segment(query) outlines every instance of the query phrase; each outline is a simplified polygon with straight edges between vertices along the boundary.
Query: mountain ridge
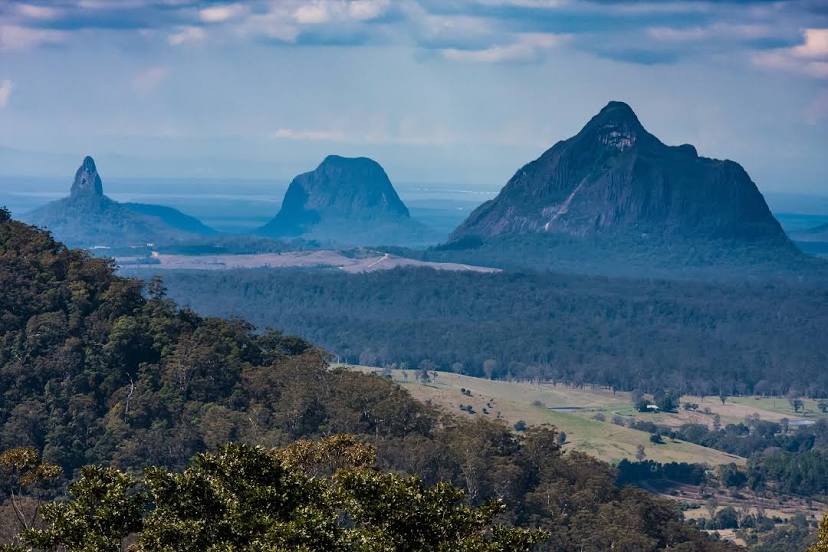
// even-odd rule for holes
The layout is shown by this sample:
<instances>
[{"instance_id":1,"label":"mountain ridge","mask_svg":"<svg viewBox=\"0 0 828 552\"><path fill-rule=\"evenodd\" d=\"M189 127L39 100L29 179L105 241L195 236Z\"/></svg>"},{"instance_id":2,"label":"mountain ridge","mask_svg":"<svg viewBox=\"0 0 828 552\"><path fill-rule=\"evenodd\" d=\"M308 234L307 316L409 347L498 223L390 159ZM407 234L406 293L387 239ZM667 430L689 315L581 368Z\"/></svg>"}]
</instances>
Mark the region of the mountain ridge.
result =
<instances>
[{"instance_id":1,"label":"mountain ridge","mask_svg":"<svg viewBox=\"0 0 828 552\"><path fill-rule=\"evenodd\" d=\"M118 203L104 194L102 181L93 158L87 155L77 170L68 196L24 214L21 218L26 222L47 228L59 239L70 245L83 247L106 246L130 246L158 242L175 242L192 238L217 234L217 232L197 219L170 207L136 203Z\"/></svg>"}]
</instances>

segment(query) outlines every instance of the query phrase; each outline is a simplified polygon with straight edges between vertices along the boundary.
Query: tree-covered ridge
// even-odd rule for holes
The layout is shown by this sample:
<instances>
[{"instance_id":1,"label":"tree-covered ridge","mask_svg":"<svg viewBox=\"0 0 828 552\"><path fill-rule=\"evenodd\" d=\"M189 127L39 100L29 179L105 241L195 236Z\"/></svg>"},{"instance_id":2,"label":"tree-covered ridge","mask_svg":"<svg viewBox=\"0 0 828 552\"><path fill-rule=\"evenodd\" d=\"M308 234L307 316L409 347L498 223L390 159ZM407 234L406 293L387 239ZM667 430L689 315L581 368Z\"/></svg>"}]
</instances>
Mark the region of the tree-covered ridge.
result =
<instances>
[{"instance_id":1,"label":"tree-covered ridge","mask_svg":"<svg viewBox=\"0 0 828 552\"><path fill-rule=\"evenodd\" d=\"M244 321L201 317L167 299L159 282L150 282L143 295L140 282L115 276L111 264L65 248L44 232L8 219L5 211L0 218L0 344L0 449L31 447L49 464L61 465L68 480L83 478L82 467L91 464L106 465L134 478L135 470L150 466L179 471L197 454L217 450L228 441L265 447L286 446L298 439L344 433L359 435L377 449L377 468L418 475L428 487L444 482L462 489L469 505L477 507L493 499L501 499L507 508L497 519L513 526L547 528L552 534L544 550L596 552L612 548L651 551L681 546L688 550L722 550L728 547L685 525L674 505L638 490L616 486L612 468L583 455L561 452L554 429L536 429L519 436L497 422L469 422L442 416L384 378L328 369L325 354L302 340L271 332L257 333ZM3 478L0 500L11 496Z\"/></svg>"}]
</instances>

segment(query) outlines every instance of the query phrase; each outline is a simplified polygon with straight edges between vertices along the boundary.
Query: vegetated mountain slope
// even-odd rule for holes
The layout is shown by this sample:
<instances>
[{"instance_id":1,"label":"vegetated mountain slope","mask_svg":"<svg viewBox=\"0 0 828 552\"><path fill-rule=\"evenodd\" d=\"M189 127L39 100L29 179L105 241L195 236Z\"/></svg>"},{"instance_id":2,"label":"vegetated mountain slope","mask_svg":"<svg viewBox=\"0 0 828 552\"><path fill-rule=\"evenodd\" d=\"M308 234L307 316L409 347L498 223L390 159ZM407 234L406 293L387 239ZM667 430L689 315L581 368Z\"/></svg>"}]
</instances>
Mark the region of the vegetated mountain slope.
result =
<instances>
[{"instance_id":1,"label":"vegetated mountain slope","mask_svg":"<svg viewBox=\"0 0 828 552\"><path fill-rule=\"evenodd\" d=\"M26 222L49 229L59 239L71 245L79 247L144 245L148 243L171 243L217 233L196 219L169 207L141 204L119 203L104 195L102 182L93 159L87 156L77 171L69 196L60 200L52 202L23 216Z\"/></svg>"},{"instance_id":2,"label":"vegetated mountain slope","mask_svg":"<svg viewBox=\"0 0 828 552\"><path fill-rule=\"evenodd\" d=\"M693 145L667 146L645 130L630 107L622 102L609 102L576 136L558 143L518 171L495 198L481 205L453 232L446 250L482 249L481 255L488 254L526 266L543 267L556 266L555 253L562 257L560 264L573 263L592 270L631 257L630 264L644 266L677 263L691 265L777 257L781 254L794 259L799 255L771 213L757 187L738 163L699 157Z\"/></svg>"},{"instance_id":3,"label":"vegetated mountain slope","mask_svg":"<svg viewBox=\"0 0 828 552\"><path fill-rule=\"evenodd\" d=\"M122 204L126 208L131 211L138 214L156 218L172 228L179 231L199 236L211 236L217 234L217 232L203 223L198 219L171 207L159 205L127 202Z\"/></svg>"},{"instance_id":4,"label":"vegetated mountain slope","mask_svg":"<svg viewBox=\"0 0 828 552\"><path fill-rule=\"evenodd\" d=\"M274 237L301 237L356 245L377 244L417 243L435 237L426 227L411 218L407 208L400 199L383 168L374 160L364 157L352 158L330 155L313 171L297 175L289 185L278 214L257 232L262 235Z\"/></svg>"},{"instance_id":5,"label":"vegetated mountain slope","mask_svg":"<svg viewBox=\"0 0 828 552\"><path fill-rule=\"evenodd\" d=\"M54 242L47 233L9 219L6 211L0 211L0 415L0 450L14 446L34 446L47 461L61 464L70 474L84 463L104 463L133 469L150 464L179 468L196 452L213 449L228 441L278 446L302 437L347 432L361 434L378 448L378 465L422 475L428 483L446 479L465 488L473 505L498 496L507 503L506 522L550 528L553 537L542 549L600 551L616 548L650 551L682 548L703 551L735 549L683 524L674 505L638 490L616 487L612 468L578 453L561 453L553 430L534 430L520 438L500 424L439 418L430 408L411 399L407 393L381 378L328 369L321 353L306 342L273 332L257 334L244 322L201 317L166 300L159 282L151 283L144 298L140 282L116 277L110 264Z\"/></svg>"},{"instance_id":6,"label":"vegetated mountain slope","mask_svg":"<svg viewBox=\"0 0 828 552\"><path fill-rule=\"evenodd\" d=\"M331 271L310 273L261 269L212 273L165 272L163 276L173 298L206 314L242 316L261 327L279 327L313 340L352 363L376 365L405 362L412 368L423 362L448 371L455 362L461 363L465 374L482 375L485 360L496 360L495 377L541 374L550 380L611 385L624 390L666 388L699 394L796 393L819 397L828 395L828 373L824 369L828 346L823 332L828 322L828 287L788 285L780 282L723 284L619 279L561 274L449 274L428 270L396 270L364 275L347 275Z\"/></svg>"}]
</instances>

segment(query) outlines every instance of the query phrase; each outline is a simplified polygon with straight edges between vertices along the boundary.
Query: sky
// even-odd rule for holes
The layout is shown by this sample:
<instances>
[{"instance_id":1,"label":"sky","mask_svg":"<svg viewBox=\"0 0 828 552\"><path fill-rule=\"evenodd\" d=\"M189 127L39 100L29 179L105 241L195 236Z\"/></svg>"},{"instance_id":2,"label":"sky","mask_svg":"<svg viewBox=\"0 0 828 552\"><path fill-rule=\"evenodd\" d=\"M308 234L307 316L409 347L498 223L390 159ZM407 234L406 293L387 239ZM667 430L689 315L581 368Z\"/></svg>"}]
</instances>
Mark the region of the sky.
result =
<instances>
[{"instance_id":1,"label":"sky","mask_svg":"<svg viewBox=\"0 0 828 552\"><path fill-rule=\"evenodd\" d=\"M94 156L104 179L170 177L284 180L315 167L326 154L365 155L380 161L394 182L442 183L496 191L520 167L557 142L574 134L611 99L629 102L646 128L668 144L693 143L701 155L740 161L762 191L828 195L828 0L769 1L603 0L259 0L232 2L177 0L0 0L0 176L70 177L86 153Z\"/></svg>"}]
</instances>

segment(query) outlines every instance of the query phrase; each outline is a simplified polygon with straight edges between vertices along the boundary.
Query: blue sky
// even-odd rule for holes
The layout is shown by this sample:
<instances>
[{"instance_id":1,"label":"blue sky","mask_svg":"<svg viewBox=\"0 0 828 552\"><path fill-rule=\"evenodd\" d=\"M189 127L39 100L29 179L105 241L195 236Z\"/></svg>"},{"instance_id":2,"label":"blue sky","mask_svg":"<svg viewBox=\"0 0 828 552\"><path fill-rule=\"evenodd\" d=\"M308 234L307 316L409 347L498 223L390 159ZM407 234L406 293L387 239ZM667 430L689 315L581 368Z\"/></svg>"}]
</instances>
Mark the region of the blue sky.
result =
<instances>
[{"instance_id":1,"label":"blue sky","mask_svg":"<svg viewBox=\"0 0 828 552\"><path fill-rule=\"evenodd\" d=\"M370 156L381 162L395 182L443 182L496 190L523 164L576 131L610 99L630 102L645 126L668 144L694 143L702 155L733 159L743 164L763 191L828 194L828 4L825 0L702 2L693 1L457 0L256 0L248 2L196 2L189 0L3 0L0 4L0 175L70 176L84 154L94 155L105 177L286 178L314 167L327 153Z\"/></svg>"}]
</instances>

